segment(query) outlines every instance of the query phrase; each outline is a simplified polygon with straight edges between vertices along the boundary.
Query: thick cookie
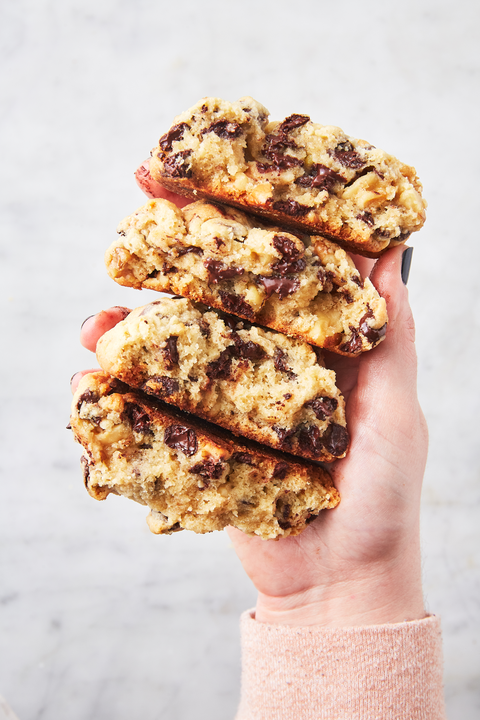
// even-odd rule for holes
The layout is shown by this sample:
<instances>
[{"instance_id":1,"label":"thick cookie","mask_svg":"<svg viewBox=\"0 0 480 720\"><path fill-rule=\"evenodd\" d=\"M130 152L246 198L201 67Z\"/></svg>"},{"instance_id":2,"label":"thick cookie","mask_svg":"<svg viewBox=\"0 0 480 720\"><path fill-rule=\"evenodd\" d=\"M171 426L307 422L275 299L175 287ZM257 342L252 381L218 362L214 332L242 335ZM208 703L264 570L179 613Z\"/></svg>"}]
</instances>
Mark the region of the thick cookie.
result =
<instances>
[{"instance_id":1,"label":"thick cookie","mask_svg":"<svg viewBox=\"0 0 480 720\"><path fill-rule=\"evenodd\" d=\"M149 507L150 511L147 521L152 532L168 534L184 528L200 533L223 529L226 525L233 525L246 533L267 539L299 534L323 508L331 508L338 504L339 497L327 472L321 468L248 442L241 443L230 435L185 415L128 387L106 374L94 373L83 378L73 399L71 425L76 439L84 448L85 454L82 458L86 488L92 497L102 500L112 493L125 496Z\"/></svg>"},{"instance_id":2,"label":"thick cookie","mask_svg":"<svg viewBox=\"0 0 480 720\"><path fill-rule=\"evenodd\" d=\"M110 276L120 284L138 288L142 287L181 295L248 320L345 355L356 355L375 346L384 337L387 319L386 304L368 279L362 280L353 262L343 249L322 237L312 237L264 226L256 220L232 208L204 202L191 203L181 210L165 200L151 200L118 226L119 238L106 252L106 264Z\"/></svg>"},{"instance_id":3,"label":"thick cookie","mask_svg":"<svg viewBox=\"0 0 480 720\"><path fill-rule=\"evenodd\" d=\"M421 186L414 169L366 142L349 137L338 127L314 124L307 115L292 114L282 122L269 122L267 109L247 96L234 104L215 98L205 98L175 119L173 125L152 152L150 172L153 179L172 191L193 197L217 200L266 217L281 225L299 228L308 233L325 235L350 250L371 257L377 257L390 246L404 242L412 232L421 228L425 219L425 203L421 196Z\"/></svg>"},{"instance_id":4,"label":"thick cookie","mask_svg":"<svg viewBox=\"0 0 480 720\"><path fill-rule=\"evenodd\" d=\"M185 298L165 298L132 312L121 322L102 336L97 345L97 357L102 369L131 386L136 387L233 432L273 447L307 458L329 462L346 454L349 438L345 427L344 400L335 384L335 373L325 368L319 352L315 353L310 345L282 334L252 326L231 316L222 319L217 312L195 306Z\"/></svg>"}]
</instances>

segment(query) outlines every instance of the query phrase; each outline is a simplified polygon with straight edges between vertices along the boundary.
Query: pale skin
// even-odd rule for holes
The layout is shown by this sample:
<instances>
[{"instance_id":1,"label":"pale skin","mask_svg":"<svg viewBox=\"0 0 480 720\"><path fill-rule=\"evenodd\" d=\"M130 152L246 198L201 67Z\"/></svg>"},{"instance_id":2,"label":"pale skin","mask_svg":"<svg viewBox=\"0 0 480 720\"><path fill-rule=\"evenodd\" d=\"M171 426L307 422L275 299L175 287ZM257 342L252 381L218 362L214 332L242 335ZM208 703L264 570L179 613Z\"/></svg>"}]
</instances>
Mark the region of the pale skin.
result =
<instances>
[{"instance_id":1,"label":"pale skin","mask_svg":"<svg viewBox=\"0 0 480 720\"><path fill-rule=\"evenodd\" d=\"M401 279L401 263L404 246L390 250L375 263L369 277L387 302L389 324L386 338L377 348L354 359L328 354L327 365L337 372L337 382L347 402L347 420L351 438L350 450L346 458L329 466L342 499L337 509L322 512L299 536L270 541L248 536L233 528L227 530L245 570L259 592L255 616L258 622L290 625L353 626L403 622L426 617L422 592L419 529L420 495L427 454L428 438L426 423L417 399L417 367L414 324L408 300L408 292ZM112 308L88 319L81 328L81 343L94 352L99 338L125 316L125 308ZM184 206L185 200L156 186L154 193ZM373 262L356 257L357 266L364 275L369 272ZM76 388L84 371L72 377L72 389Z\"/></svg>"}]
</instances>

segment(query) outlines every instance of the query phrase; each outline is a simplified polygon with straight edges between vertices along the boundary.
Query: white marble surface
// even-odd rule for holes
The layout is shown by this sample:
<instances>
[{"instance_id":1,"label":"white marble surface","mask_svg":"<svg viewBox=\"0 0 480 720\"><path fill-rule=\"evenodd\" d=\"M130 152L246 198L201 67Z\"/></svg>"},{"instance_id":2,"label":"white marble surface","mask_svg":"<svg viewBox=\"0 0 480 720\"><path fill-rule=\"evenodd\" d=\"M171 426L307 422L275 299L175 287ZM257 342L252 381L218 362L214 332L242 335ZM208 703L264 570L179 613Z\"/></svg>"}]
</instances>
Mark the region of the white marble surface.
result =
<instances>
[{"instance_id":1,"label":"white marble surface","mask_svg":"<svg viewBox=\"0 0 480 720\"><path fill-rule=\"evenodd\" d=\"M141 305L150 295L117 287L105 274L102 254L115 235L116 223L144 201L131 175L176 114L207 94L233 99L249 93L266 105L277 119L296 111L369 140L416 166L429 201L428 223L416 238L409 288L417 320L421 396L431 430L431 449L423 502L424 577L429 609L443 616L446 694L450 720L476 720L480 715L480 580L479 305L478 172L479 162L479 5L468 0L406 0L402 3L245 0L241 3L102 0L18 0L0 4L1 79L0 138L1 313L0 596L0 690L21 720L197 719L224 720L234 716L239 690L238 615L255 601L254 593L223 533L200 537L185 533L158 539L147 532L144 509L117 497L97 504L83 490L78 461L79 452L66 429L71 373L94 362L78 342L79 323L87 316L110 304Z\"/></svg>"}]
</instances>

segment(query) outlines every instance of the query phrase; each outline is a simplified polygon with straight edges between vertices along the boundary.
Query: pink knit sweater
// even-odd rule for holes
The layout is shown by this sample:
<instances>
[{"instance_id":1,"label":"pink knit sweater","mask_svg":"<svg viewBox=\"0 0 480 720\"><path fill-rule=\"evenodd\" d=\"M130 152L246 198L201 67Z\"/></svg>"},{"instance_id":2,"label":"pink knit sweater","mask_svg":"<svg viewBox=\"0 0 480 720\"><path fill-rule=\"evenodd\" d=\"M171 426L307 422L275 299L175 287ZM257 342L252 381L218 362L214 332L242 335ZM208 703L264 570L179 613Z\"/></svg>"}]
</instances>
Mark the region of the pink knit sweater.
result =
<instances>
[{"instance_id":1,"label":"pink knit sweater","mask_svg":"<svg viewBox=\"0 0 480 720\"><path fill-rule=\"evenodd\" d=\"M442 680L442 645L439 619L433 616L417 621L386 625L338 628L330 627L294 627L257 623L251 611L243 614L241 622L243 671L241 701L236 720L445 720Z\"/></svg>"}]
</instances>

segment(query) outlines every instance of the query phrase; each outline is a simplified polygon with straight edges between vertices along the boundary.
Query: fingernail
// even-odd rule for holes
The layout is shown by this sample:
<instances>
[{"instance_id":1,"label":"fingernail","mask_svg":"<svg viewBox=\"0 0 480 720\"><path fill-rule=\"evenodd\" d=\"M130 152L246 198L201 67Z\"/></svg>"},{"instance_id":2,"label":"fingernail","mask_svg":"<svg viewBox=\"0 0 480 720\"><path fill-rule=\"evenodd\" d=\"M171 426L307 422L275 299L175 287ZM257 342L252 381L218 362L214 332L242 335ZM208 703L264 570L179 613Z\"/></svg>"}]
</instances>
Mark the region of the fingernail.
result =
<instances>
[{"instance_id":1,"label":"fingernail","mask_svg":"<svg viewBox=\"0 0 480 720\"><path fill-rule=\"evenodd\" d=\"M75 372L72 376L70 380L70 384L71 384L73 380L78 373L80 371L76 371L78 372Z\"/></svg>"},{"instance_id":2,"label":"fingernail","mask_svg":"<svg viewBox=\"0 0 480 720\"><path fill-rule=\"evenodd\" d=\"M81 328L82 329L86 322L91 318L95 316L96 315L92 315L88 316L82 323Z\"/></svg>"},{"instance_id":3,"label":"fingernail","mask_svg":"<svg viewBox=\"0 0 480 720\"><path fill-rule=\"evenodd\" d=\"M412 256L413 251L413 247L407 247L404 251L402 256L401 271L401 277L404 284L407 285L408 280L409 276Z\"/></svg>"}]
</instances>

